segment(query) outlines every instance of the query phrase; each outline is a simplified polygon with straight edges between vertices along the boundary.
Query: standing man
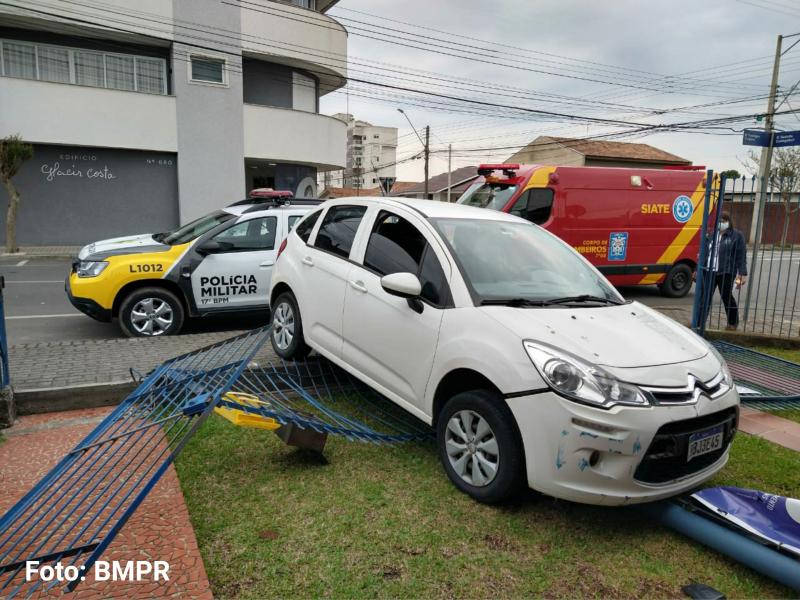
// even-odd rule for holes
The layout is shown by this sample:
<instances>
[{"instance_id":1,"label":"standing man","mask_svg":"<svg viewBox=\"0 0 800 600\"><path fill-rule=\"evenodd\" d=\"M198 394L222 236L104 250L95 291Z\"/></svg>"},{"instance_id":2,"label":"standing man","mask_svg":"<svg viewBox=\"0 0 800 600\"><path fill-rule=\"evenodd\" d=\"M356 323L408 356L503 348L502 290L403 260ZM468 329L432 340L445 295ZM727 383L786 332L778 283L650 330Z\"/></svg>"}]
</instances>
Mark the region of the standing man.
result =
<instances>
[{"instance_id":1,"label":"standing man","mask_svg":"<svg viewBox=\"0 0 800 600\"><path fill-rule=\"evenodd\" d=\"M725 212L721 216L716 252L713 258L712 269L715 273L715 286L719 293L726 311L727 323L726 330L734 330L738 329L739 315L738 306L733 292L734 284L737 290L745 284L747 276L746 255L746 246L743 234L735 229L729 213Z\"/></svg>"}]
</instances>

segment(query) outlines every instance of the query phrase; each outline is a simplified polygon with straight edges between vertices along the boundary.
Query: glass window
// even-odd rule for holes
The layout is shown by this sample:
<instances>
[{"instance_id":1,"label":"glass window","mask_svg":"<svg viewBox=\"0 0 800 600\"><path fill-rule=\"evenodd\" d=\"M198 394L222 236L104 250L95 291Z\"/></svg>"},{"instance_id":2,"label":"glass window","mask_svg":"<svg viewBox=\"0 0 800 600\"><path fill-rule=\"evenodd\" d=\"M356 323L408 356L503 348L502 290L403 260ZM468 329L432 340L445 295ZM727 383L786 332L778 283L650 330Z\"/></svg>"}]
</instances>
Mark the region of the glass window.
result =
<instances>
[{"instance_id":1,"label":"glass window","mask_svg":"<svg viewBox=\"0 0 800 600\"><path fill-rule=\"evenodd\" d=\"M541 224L546 222L550 216L554 198L554 190L546 188L528 190L530 194L528 201L525 218L530 221L537 224Z\"/></svg>"},{"instance_id":2,"label":"glass window","mask_svg":"<svg viewBox=\"0 0 800 600\"><path fill-rule=\"evenodd\" d=\"M303 216L301 215L290 215L288 218L288 227L290 231L294 228L294 226L297 222Z\"/></svg>"},{"instance_id":3,"label":"glass window","mask_svg":"<svg viewBox=\"0 0 800 600\"><path fill-rule=\"evenodd\" d=\"M449 299L449 291L445 276L437 257L421 232L405 219L383 210L378 216L369 239L363 265L382 276L400 272L411 272L419 277L422 287L422 297L435 305L445 305Z\"/></svg>"},{"instance_id":4,"label":"glass window","mask_svg":"<svg viewBox=\"0 0 800 600\"><path fill-rule=\"evenodd\" d=\"M135 91L134 68L134 58L129 56L106 55L106 84L108 88L131 91Z\"/></svg>"},{"instance_id":5,"label":"glass window","mask_svg":"<svg viewBox=\"0 0 800 600\"><path fill-rule=\"evenodd\" d=\"M38 47L38 61L39 79L45 81L67 83L71 83L69 50L63 48L47 47Z\"/></svg>"},{"instance_id":6,"label":"glass window","mask_svg":"<svg viewBox=\"0 0 800 600\"><path fill-rule=\"evenodd\" d=\"M224 60L202 57L193 57L191 59L191 79L195 81L199 81L215 83L224 83Z\"/></svg>"},{"instance_id":7,"label":"glass window","mask_svg":"<svg viewBox=\"0 0 800 600\"><path fill-rule=\"evenodd\" d=\"M277 217L272 216L253 219L236 224L214 236L214 240L225 246L224 249L228 251L244 251L269 250L274 248L277 225Z\"/></svg>"},{"instance_id":8,"label":"glass window","mask_svg":"<svg viewBox=\"0 0 800 600\"><path fill-rule=\"evenodd\" d=\"M502 210L516 192L519 187L515 185L497 184L489 184L476 182L466 190L458 200L458 204L463 204L497 210Z\"/></svg>"},{"instance_id":9,"label":"glass window","mask_svg":"<svg viewBox=\"0 0 800 600\"><path fill-rule=\"evenodd\" d=\"M104 68L104 58L103 54L83 51L75 51L75 81L78 85L82 85L96 87L105 87Z\"/></svg>"},{"instance_id":10,"label":"glass window","mask_svg":"<svg viewBox=\"0 0 800 600\"><path fill-rule=\"evenodd\" d=\"M162 234L158 236L157 241L170 245L177 245L186 243L195 239L199 236L228 221L235 218L235 215L222 211L218 211L202 217L185 225L166 235Z\"/></svg>"},{"instance_id":11,"label":"glass window","mask_svg":"<svg viewBox=\"0 0 800 600\"><path fill-rule=\"evenodd\" d=\"M35 47L32 45L9 42L3 42L3 62L4 74L7 76L35 79L37 75L36 70L36 54Z\"/></svg>"},{"instance_id":12,"label":"glass window","mask_svg":"<svg viewBox=\"0 0 800 600\"><path fill-rule=\"evenodd\" d=\"M360 223L367 208L363 206L332 206L327 212L319 229L313 245L318 248L335 254L344 258L348 258Z\"/></svg>"},{"instance_id":13,"label":"glass window","mask_svg":"<svg viewBox=\"0 0 800 600\"><path fill-rule=\"evenodd\" d=\"M450 245L466 281L479 301L546 300L583 295L597 296L615 302L624 302L612 285L566 244L544 230L527 223L516 223L499 220L453 219L433 219L433 223Z\"/></svg>"},{"instance_id":14,"label":"glass window","mask_svg":"<svg viewBox=\"0 0 800 600\"><path fill-rule=\"evenodd\" d=\"M299 224L295 230L296 234L307 244L311 234L311 233L322 211L318 210L308 216Z\"/></svg>"},{"instance_id":15,"label":"glass window","mask_svg":"<svg viewBox=\"0 0 800 600\"><path fill-rule=\"evenodd\" d=\"M165 76L164 67L164 61L160 59L136 57L136 77L137 91L145 93L162 94L166 94Z\"/></svg>"}]
</instances>

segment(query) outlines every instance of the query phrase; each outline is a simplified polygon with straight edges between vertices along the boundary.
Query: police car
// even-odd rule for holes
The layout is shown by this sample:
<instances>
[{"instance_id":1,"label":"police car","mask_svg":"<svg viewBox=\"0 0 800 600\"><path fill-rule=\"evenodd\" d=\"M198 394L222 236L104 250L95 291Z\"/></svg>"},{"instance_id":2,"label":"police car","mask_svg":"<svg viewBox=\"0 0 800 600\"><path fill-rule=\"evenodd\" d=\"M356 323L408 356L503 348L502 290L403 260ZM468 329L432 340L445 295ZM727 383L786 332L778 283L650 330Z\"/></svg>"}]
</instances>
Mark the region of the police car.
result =
<instances>
[{"instance_id":1,"label":"police car","mask_svg":"<svg viewBox=\"0 0 800 600\"><path fill-rule=\"evenodd\" d=\"M94 242L81 249L65 285L70 302L84 314L107 323L116 317L125 335L146 337L176 334L181 330L186 318L267 309L269 284L279 245L299 219L322 201L307 199L293 199L291 193L264 188L251 191L248 198L200 218L171 232L123 237Z\"/></svg>"}]
</instances>

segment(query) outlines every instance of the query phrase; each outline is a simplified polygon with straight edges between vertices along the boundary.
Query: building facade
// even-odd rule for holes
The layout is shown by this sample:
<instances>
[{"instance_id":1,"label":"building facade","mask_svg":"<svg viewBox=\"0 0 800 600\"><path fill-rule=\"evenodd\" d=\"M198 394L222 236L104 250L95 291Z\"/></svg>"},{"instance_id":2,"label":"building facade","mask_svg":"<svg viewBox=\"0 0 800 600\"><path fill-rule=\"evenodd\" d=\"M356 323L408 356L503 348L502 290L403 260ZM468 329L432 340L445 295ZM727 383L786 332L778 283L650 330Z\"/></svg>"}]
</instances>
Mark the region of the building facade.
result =
<instances>
[{"instance_id":1,"label":"building facade","mask_svg":"<svg viewBox=\"0 0 800 600\"><path fill-rule=\"evenodd\" d=\"M396 179L396 157L398 132L398 128L376 126L364 121L356 119L350 114L336 113L335 117L347 124L347 143L346 168L340 180L334 184L352 188L368 188L383 187L388 191Z\"/></svg>"},{"instance_id":2,"label":"building facade","mask_svg":"<svg viewBox=\"0 0 800 600\"><path fill-rule=\"evenodd\" d=\"M102 238L148 231L164 231L244 197L254 187L289 189L297 195L316 196L317 173L345 167L348 127L338 119L319 114L319 98L346 84L347 31L325 12L336 0L258 1L239 3L210 0L104 0L102 4L39 0L34 7L21 2L0 6L0 137L17 134L34 145L34 156L13 180L21 194L18 234L20 245L80 244ZM4 190L0 189L0 209L8 200Z\"/></svg>"}]
</instances>

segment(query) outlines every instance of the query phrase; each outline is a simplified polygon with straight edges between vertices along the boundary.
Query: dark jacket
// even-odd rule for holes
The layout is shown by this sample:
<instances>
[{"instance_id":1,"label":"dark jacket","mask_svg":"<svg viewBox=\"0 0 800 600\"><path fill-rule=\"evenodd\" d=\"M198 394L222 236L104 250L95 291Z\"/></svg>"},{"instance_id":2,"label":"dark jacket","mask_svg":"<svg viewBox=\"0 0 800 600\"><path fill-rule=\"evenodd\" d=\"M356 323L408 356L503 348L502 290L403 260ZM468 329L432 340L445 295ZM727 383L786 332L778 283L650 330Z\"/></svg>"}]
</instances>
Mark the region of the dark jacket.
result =
<instances>
[{"instance_id":1,"label":"dark jacket","mask_svg":"<svg viewBox=\"0 0 800 600\"><path fill-rule=\"evenodd\" d=\"M747 275L746 255L746 246L744 237L740 231L730 228L721 233L718 251L718 258L717 272L721 274L742 275Z\"/></svg>"}]
</instances>

